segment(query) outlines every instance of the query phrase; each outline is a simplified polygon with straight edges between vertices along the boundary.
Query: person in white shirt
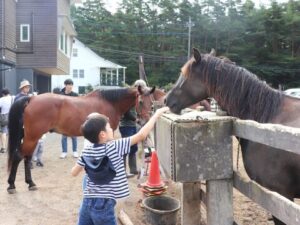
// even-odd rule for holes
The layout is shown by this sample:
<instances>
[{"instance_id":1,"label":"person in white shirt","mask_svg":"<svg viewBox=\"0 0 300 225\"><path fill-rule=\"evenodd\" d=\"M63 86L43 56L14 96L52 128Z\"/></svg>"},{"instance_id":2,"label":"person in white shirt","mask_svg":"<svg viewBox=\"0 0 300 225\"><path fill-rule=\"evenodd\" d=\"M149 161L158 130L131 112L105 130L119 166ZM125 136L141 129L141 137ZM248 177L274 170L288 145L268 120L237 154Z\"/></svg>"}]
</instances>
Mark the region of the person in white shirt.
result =
<instances>
[{"instance_id":1,"label":"person in white shirt","mask_svg":"<svg viewBox=\"0 0 300 225\"><path fill-rule=\"evenodd\" d=\"M0 107L1 111L0 120L0 134L1 146L0 153L4 153L6 150L7 146L8 122L8 114L11 106L14 101L14 97L10 95L9 89L5 88L0 92L2 93L2 97L0 99Z\"/></svg>"}]
</instances>

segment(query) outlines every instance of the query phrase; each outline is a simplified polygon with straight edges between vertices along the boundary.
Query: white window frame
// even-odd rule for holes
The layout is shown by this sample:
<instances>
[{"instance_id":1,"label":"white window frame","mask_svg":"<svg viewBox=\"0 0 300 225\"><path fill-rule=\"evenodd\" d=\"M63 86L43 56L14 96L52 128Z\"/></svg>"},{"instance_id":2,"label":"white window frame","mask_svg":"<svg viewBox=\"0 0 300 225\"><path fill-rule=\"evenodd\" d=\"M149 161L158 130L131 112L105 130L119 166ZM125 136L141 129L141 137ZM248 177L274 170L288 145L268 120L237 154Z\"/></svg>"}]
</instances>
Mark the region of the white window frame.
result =
<instances>
[{"instance_id":1,"label":"white window frame","mask_svg":"<svg viewBox=\"0 0 300 225\"><path fill-rule=\"evenodd\" d=\"M64 40L64 51L65 55L69 56L68 55L68 36L66 32L63 34L65 35Z\"/></svg>"},{"instance_id":2,"label":"white window frame","mask_svg":"<svg viewBox=\"0 0 300 225\"><path fill-rule=\"evenodd\" d=\"M78 73L78 77L83 79L85 75L85 73L84 69L80 69Z\"/></svg>"},{"instance_id":3,"label":"white window frame","mask_svg":"<svg viewBox=\"0 0 300 225\"><path fill-rule=\"evenodd\" d=\"M20 42L30 42L30 24L20 24ZM27 28L28 35L28 39L23 39L23 28Z\"/></svg>"},{"instance_id":4,"label":"white window frame","mask_svg":"<svg viewBox=\"0 0 300 225\"><path fill-rule=\"evenodd\" d=\"M64 52L65 40L65 32L63 29L59 37L59 50L63 52Z\"/></svg>"},{"instance_id":5,"label":"white window frame","mask_svg":"<svg viewBox=\"0 0 300 225\"><path fill-rule=\"evenodd\" d=\"M74 78L79 78L79 70L77 69L73 69L73 75L72 73L73 77ZM76 74L76 76L74 75ZM75 72L76 70L76 73Z\"/></svg>"},{"instance_id":6,"label":"white window frame","mask_svg":"<svg viewBox=\"0 0 300 225\"><path fill-rule=\"evenodd\" d=\"M69 53L68 55L69 49L69 40L68 42L69 37L67 33L66 33L64 29L62 29L62 30L59 37L59 50L68 57L69 57Z\"/></svg>"},{"instance_id":7,"label":"white window frame","mask_svg":"<svg viewBox=\"0 0 300 225\"><path fill-rule=\"evenodd\" d=\"M72 57L78 57L78 48L73 48Z\"/></svg>"}]
</instances>

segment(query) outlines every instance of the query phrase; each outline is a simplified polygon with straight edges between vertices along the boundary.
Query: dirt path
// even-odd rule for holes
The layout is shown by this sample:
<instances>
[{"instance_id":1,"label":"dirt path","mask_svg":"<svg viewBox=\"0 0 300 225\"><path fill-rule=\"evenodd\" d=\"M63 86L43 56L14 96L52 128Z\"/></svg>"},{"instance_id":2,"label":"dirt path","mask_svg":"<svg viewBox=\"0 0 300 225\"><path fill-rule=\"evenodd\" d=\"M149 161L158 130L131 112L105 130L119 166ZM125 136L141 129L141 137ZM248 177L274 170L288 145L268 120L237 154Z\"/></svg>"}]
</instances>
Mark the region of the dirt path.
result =
<instances>
[{"instance_id":1,"label":"dirt path","mask_svg":"<svg viewBox=\"0 0 300 225\"><path fill-rule=\"evenodd\" d=\"M1 167L0 174L0 204L1 208L0 213L0 225L71 225L76 224L79 206L82 198L82 190L81 186L82 180L82 175L75 178L70 175L70 170L77 160L72 157L70 151L67 159L59 159L61 149L60 144L60 135L56 134L48 134L45 143L45 149L43 157L45 166L44 168L36 167L32 170L32 174L34 181L38 186L38 190L33 192L29 191L24 181L24 171L23 160L20 165L16 181L17 193L13 195L9 195L6 190L7 186L7 176L6 168L7 154L0 154ZM274 224L270 220L270 214L266 213L263 209L234 190L234 212L235 220L241 225L269 225ZM140 202L143 197L142 193L138 190L137 185L145 180L138 180L135 178L130 178L129 183L131 194L129 198L119 201L117 205L116 212L123 208L135 225L147 225L143 210L140 205ZM180 185L170 182L168 190L168 194L180 200ZM79 138L78 149L81 150L83 145L83 138ZM242 170L242 161L239 160L240 164L240 170ZM236 153L234 153L234 161L236 164ZM67 140L70 148L71 140ZM180 225L180 219L178 219L178 225Z\"/></svg>"},{"instance_id":2,"label":"dirt path","mask_svg":"<svg viewBox=\"0 0 300 225\"><path fill-rule=\"evenodd\" d=\"M68 140L69 154L66 159L59 159L61 149L60 144L60 135L56 134L47 134L45 141L45 148L43 157L44 167L42 168L35 166L32 172L33 178L38 187L38 191L28 191L27 185L24 180L24 167L23 160L20 164L16 180L17 193L13 195L9 195L6 190L7 186L7 179L8 175L6 171L7 154L0 154L1 167L0 174L0 204L1 208L0 213L0 225L67 225L76 224L79 206L82 198L82 192L81 183L83 174L75 178L70 175L70 171L76 160L71 156L70 149L71 140ZM122 207L135 224L146 224L143 210L140 206L140 201L143 197L141 192L137 189L137 184L142 181L135 178L130 178L129 183L131 193L130 197L118 202L117 207L117 213ZM79 138L78 145L78 149L82 150L83 142L83 138Z\"/></svg>"}]
</instances>

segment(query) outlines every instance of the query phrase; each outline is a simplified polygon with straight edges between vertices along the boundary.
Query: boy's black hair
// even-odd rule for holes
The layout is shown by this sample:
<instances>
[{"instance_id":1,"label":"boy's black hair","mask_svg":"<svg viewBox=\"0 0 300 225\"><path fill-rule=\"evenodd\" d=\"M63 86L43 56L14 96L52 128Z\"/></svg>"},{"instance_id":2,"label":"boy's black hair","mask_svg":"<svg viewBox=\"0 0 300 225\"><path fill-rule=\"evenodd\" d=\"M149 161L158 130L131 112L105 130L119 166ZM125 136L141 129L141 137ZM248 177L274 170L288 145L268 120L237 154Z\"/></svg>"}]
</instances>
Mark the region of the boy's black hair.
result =
<instances>
[{"instance_id":1,"label":"boy's black hair","mask_svg":"<svg viewBox=\"0 0 300 225\"><path fill-rule=\"evenodd\" d=\"M64 81L64 85L73 85L73 83L72 79L67 79Z\"/></svg>"},{"instance_id":2,"label":"boy's black hair","mask_svg":"<svg viewBox=\"0 0 300 225\"><path fill-rule=\"evenodd\" d=\"M108 122L108 118L106 116L99 114L99 115L91 117L91 118L88 117L86 121L82 124L81 129L83 136L92 143L94 144L98 144L99 142L98 136L101 131L106 131L106 126Z\"/></svg>"}]
</instances>

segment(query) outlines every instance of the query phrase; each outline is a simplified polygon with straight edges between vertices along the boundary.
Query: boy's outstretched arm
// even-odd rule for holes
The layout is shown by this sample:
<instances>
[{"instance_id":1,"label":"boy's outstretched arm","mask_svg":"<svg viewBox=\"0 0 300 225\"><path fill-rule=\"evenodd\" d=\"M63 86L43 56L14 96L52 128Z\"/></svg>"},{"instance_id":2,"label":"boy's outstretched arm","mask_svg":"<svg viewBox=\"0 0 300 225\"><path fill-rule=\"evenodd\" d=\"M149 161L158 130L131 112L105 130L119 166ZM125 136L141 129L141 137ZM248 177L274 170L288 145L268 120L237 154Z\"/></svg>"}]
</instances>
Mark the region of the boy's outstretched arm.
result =
<instances>
[{"instance_id":1,"label":"boy's outstretched arm","mask_svg":"<svg viewBox=\"0 0 300 225\"><path fill-rule=\"evenodd\" d=\"M159 109L158 109L150 119L139 131L139 132L134 135L133 135L130 137L131 145L137 144L138 142L142 141L146 138L153 128L158 118L164 113L169 110L169 107L163 107Z\"/></svg>"}]
</instances>

